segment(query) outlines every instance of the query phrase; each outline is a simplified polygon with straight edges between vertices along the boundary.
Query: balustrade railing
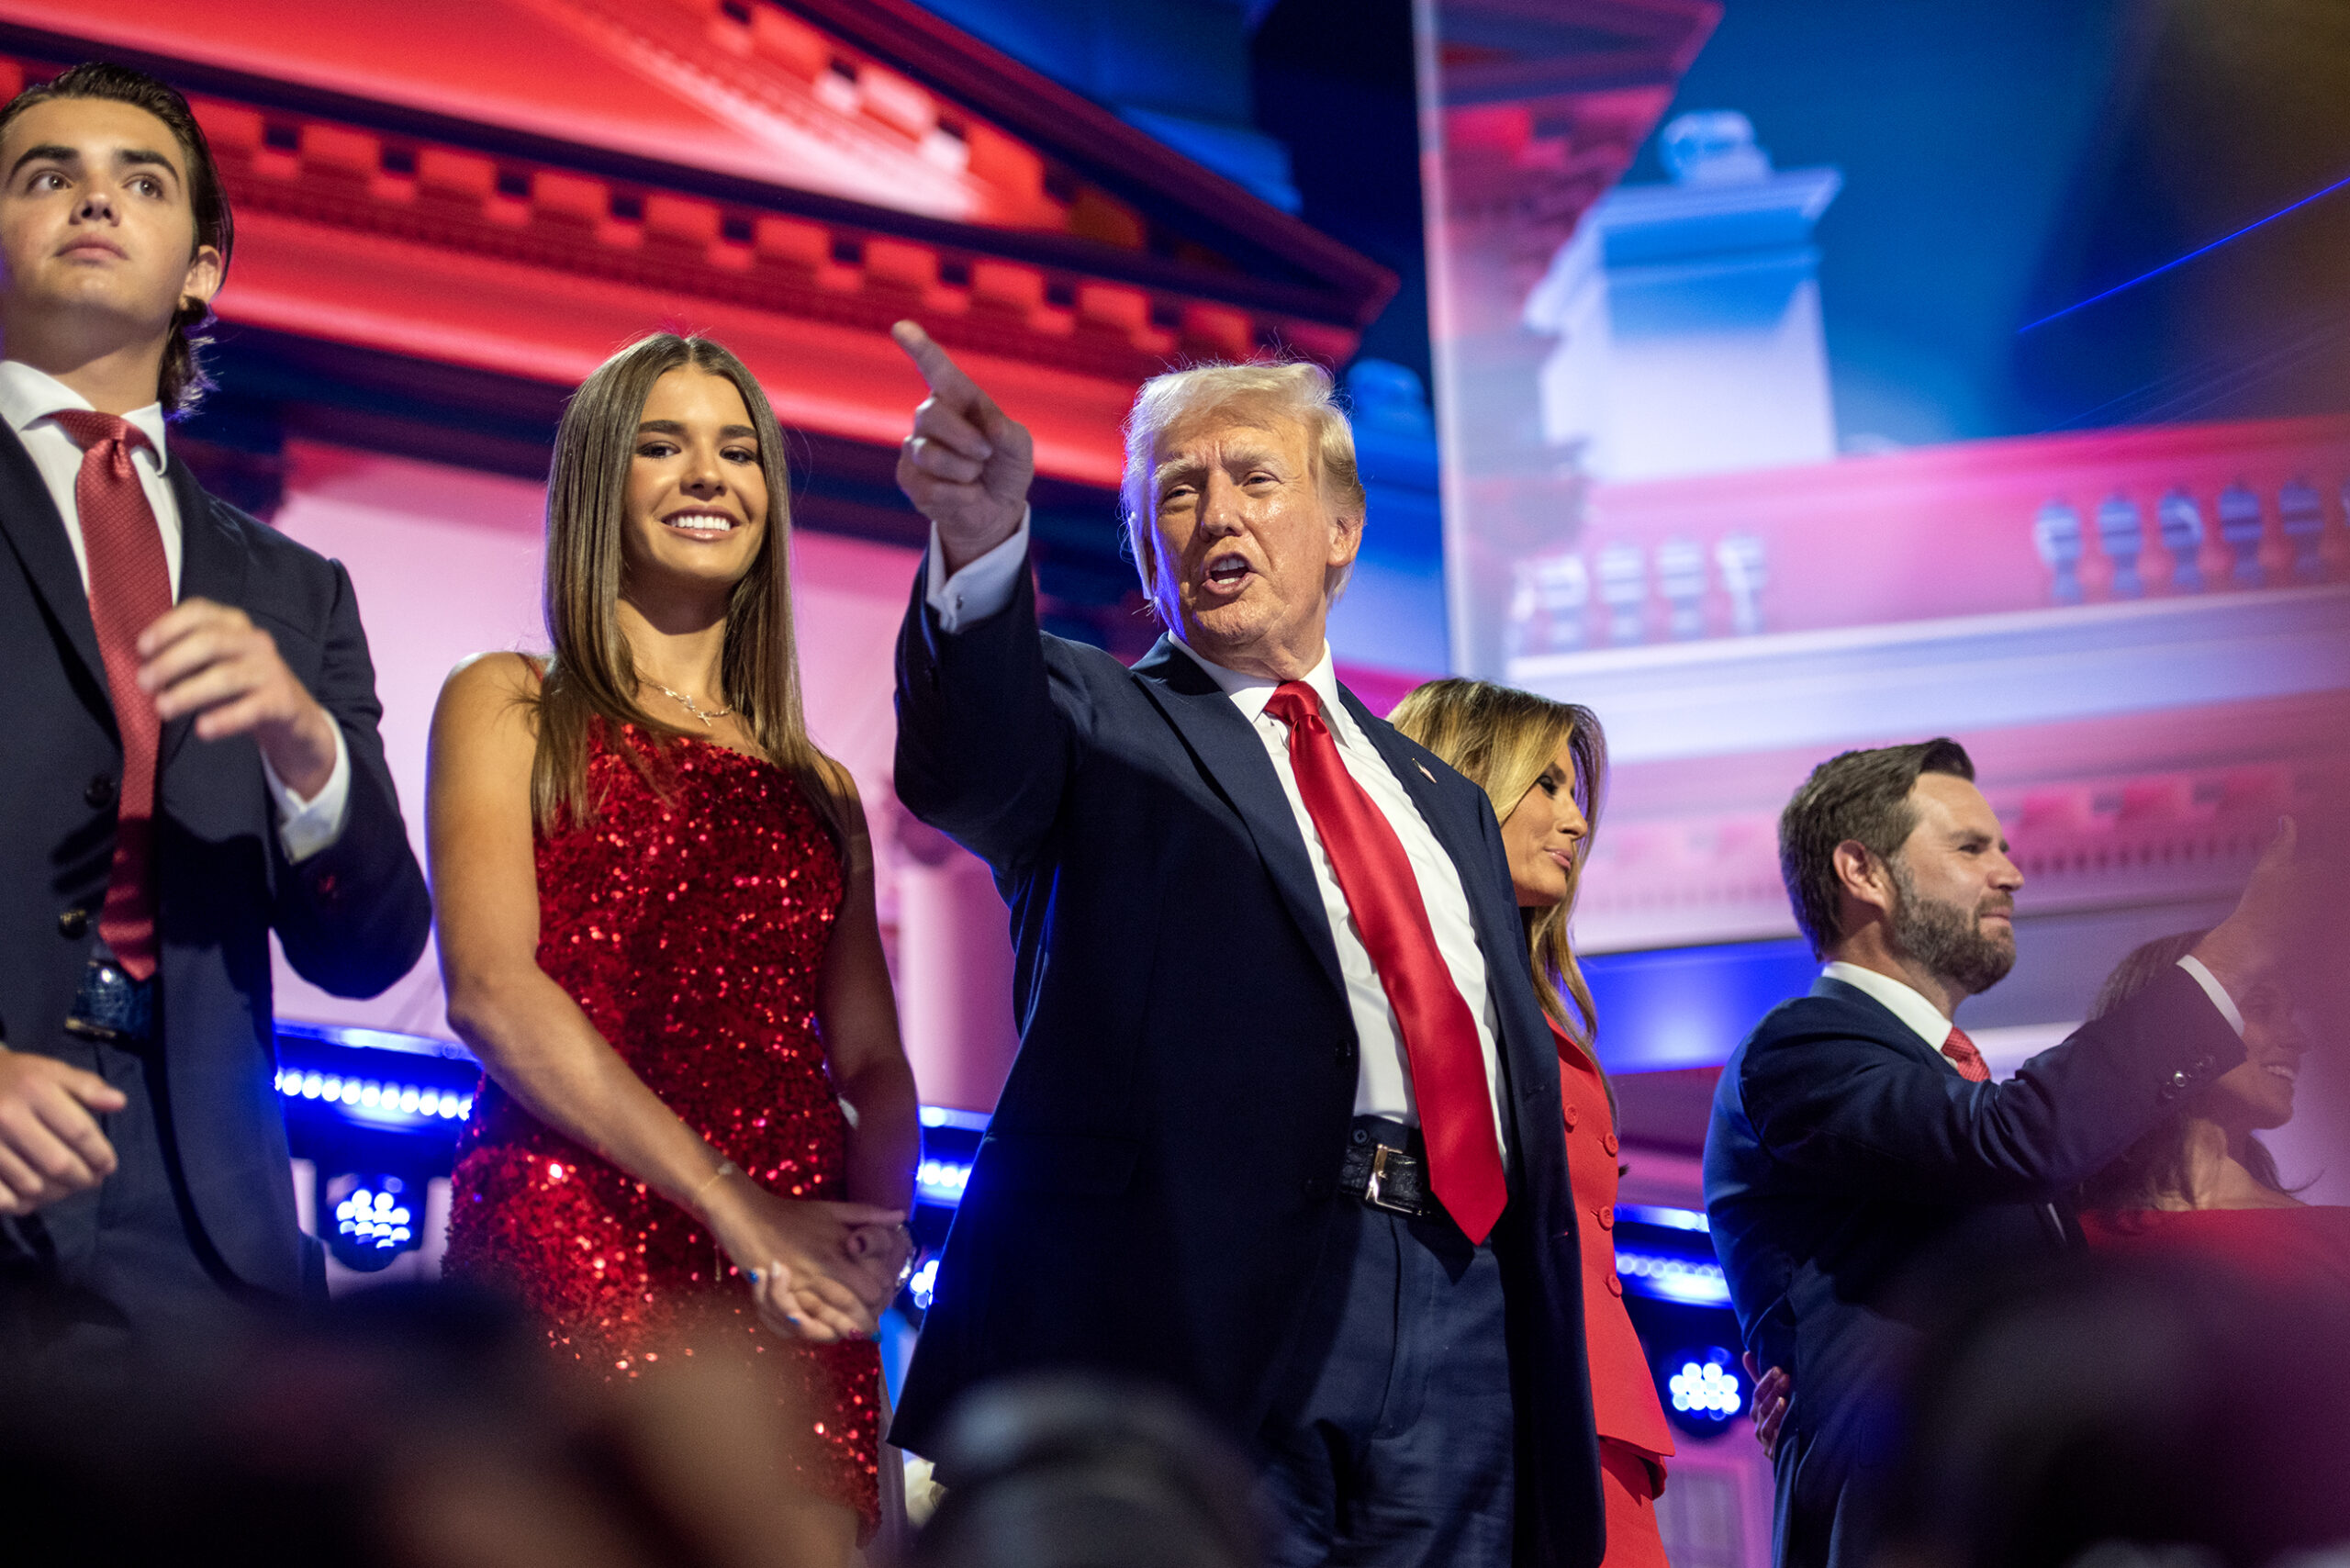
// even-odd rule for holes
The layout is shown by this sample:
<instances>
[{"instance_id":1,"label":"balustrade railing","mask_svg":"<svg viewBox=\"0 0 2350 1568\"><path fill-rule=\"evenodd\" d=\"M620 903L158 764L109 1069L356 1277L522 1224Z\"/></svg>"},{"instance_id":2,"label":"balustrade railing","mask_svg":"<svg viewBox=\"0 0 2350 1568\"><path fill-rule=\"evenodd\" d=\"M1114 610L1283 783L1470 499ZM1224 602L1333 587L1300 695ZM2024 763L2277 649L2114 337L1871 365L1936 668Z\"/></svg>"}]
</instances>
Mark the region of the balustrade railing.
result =
<instances>
[{"instance_id":1,"label":"balustrade railing","mask_svg":"<svg viewBox=\"0 0 2350 1568\"><path fill-rule=\"evenodd\" d=\"M2350 420L2333 419L2161 428L1960 444L1810 466L1595 488L1580 535L1515 561L1504 615L1510 657L1535 658L1597 649L2350 580Z\"/></svg>"}]
</instances>

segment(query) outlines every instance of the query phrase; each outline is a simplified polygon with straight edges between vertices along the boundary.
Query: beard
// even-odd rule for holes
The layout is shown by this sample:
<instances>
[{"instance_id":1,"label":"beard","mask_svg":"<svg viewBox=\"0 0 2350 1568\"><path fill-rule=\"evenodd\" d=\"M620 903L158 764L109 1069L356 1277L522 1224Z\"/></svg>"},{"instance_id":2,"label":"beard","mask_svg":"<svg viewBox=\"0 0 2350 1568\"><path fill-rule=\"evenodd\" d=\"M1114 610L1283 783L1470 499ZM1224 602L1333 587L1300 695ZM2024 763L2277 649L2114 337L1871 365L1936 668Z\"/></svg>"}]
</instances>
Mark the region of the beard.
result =
<instances>
[{"instance_id":1,"label":"beard","mask_svg":"<svg viewBox=\"0 0 2350 1568\"><path fill-rule=\"evenodd\" d=\"M2012 935L2001 936L1985 933L1980 921L1985 912L2011 912L2012 901L1987 900L1973 910L1920 896L1906 866L1897 857L1887 862L1898 897L1892 913L1891 935L1895 946L1947 984L1967 995L1980 994L2000 981L2012 969L2016 957Z\"/></svg>"}]
</instances>

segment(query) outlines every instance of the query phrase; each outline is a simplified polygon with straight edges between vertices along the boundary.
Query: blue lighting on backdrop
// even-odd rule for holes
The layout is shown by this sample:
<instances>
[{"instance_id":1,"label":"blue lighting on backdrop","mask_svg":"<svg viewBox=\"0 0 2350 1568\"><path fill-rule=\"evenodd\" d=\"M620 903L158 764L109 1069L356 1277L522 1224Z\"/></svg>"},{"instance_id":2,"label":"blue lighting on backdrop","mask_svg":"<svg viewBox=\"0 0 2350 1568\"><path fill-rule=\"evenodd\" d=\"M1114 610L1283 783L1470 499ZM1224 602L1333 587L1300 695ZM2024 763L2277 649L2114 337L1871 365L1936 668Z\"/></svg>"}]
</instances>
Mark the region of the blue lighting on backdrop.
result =
<instances>
[{"instance_id":1,"label":"blue lighting on backdrop","mask_svg":"<svg viewBox=\"0 0 2350 1568\"><path fill-rule=\"evenodd\" d=\"M1633 1072L1719 1066L1761 1017L1778 1002L1808 992L1820 966L1803 939L1794 939L1591 956L1581 962L1603 1025L1598 1047L1612 1072Z\"/></svg>"},{"instance_id":2,"label":"blue lighting on backdrop","mask_svg":"<svg viewBox=\"0 0 2350 1568\"><path fill-rule=\"evenodd\" d=\"M2350 176L2331 184L2233 231L2147 272L2017 329L2019 335L2068 316L2165 274L2281 218L2333 193L2350 186Z\"/></svg>"}]
</instances>

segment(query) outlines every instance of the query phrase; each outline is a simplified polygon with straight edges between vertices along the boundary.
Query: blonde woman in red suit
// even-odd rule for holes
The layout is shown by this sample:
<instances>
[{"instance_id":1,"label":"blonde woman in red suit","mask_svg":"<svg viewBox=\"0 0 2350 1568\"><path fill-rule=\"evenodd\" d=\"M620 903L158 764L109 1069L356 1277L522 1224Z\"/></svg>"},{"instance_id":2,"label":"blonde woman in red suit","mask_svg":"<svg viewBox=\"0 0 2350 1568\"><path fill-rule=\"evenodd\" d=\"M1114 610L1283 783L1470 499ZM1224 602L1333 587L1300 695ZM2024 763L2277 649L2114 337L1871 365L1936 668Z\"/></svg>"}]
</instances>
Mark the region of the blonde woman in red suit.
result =
<instances>
[{"instance_id":1,"label":"blonde woman in red suit","mask_svg":"<svg viewBox=\"0 0 2350 1568\"><path fill-rule=\"evenodd\" d=\"M1594 1050L1595 1011L1570 944L1570 923L1579 877L1604 790L1606 763L1604 732L1591 711L1489 683L1456 678L1427 683L1407 695L1390 722L1485 790L1501 822L1503 842L1529 947L1536 985L1557 1043L1572 1189L1580 1214L1588 1357L1606 1503L1606 1568L1666 1568L1654 1507L1673 1447L1644 1353L1627 1313L1614 1263L1612 1226L1619 1170L1612 1091Z\"/></svg>"}]
</instances>

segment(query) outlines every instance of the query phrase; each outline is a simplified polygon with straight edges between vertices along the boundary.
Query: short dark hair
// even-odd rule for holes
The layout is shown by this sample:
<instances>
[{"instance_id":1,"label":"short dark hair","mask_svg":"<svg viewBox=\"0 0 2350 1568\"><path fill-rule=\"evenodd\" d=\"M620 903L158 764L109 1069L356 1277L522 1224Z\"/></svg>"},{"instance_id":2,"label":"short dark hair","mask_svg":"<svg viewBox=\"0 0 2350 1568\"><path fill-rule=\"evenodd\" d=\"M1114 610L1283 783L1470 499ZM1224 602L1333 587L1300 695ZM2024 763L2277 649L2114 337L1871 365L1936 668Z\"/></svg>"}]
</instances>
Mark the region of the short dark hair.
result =
<instances>
[{"instance_id":1,"label":"short dark hair","mask_svg":"<svg viewBox=\"0 0 2350 1568\"><path fill-rule=\"evenodd\" d=\"M1918 818L1908 798L1921 774L1944 774L1973 781L1975 770L1964 747L1947 737L1919 743L1843 753L1818 766L1785 807L1778 824L1781 873L1799 924L1817 955L1824 957L1844 935L1841 916L1841 884L1833 859L1838 845L1856 840L1880 858L1890 861L1915 829Z\"/></svg>"},{"instance_id":2,"label":"short dark hair","mask_svg":"<svg viewBox=\"0 0 2350 1568\"><path fill-rule=\"evenodd\" d=\"M0 137L20 115L41 103L69 99L93 99L122 103L151 113L172 131L187 161L187 185L197 246L210 245L219 252L224 273L234 244L233 217L208 142L184 95L165 83L138 71L105 61L74 65L48 82L26 87L0 109ZM203 368L198 351L211 340L197 334L214 319L208 304L184 298L174 317L160 375L159 398L167 415L188 414L213 384Z\"/></svg>"}]
</instances>

